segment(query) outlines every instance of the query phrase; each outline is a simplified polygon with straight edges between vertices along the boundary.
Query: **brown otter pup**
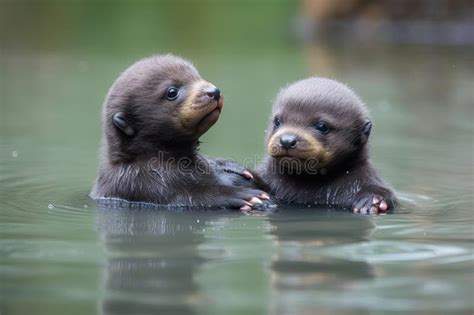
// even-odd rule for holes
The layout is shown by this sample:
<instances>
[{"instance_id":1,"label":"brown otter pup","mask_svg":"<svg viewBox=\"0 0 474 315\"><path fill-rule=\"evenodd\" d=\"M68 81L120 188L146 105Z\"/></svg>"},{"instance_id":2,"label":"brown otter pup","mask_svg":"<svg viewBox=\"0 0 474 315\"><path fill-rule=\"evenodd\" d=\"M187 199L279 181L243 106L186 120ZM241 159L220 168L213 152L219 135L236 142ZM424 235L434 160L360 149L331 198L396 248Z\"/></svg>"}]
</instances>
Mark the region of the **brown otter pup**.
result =
<instances>
[{"instance_id":1,"label":"brown otter pup","mask_svg":"<svg viewBox=\"0 0 474 315\"><path fill-rule=\"evenodd\" d=\"M395 197L391 189L379 176L369 159L368 140L372 126L367 109L359 97L344 84L329 79L313 77L296 82L281 90L274 103L269 127L267 131L267 156L259 171L268 190L280 203L287 204L339 207L351 209L355 213L366 213L370 214L385 213L394 209Z\"/></svg>"},{"instance_id":2,"label":"brown otter pup","mask_svg":"<svg viewBox=\"0 0 474 315\"><path fill-rule=\"evenodd\" d=\"M90 195L92 199L105 199L116 198L128 201L145 202L176 207L237 208L245 210L262 203L262 199L269 199L268 195L261 190L235 185L237 171L229 172L223 168L234 163L221 160L212 160L198 154L199 138L218 120L223 104L223 98L218 88L203 79L190 62L171 55L161 55L144 59L132 65L115 81L107 95L103 108L103 133L100 162L97 179ZM237 176L251 178L251 174L240 168Z\"/></svg>"}]
</instances>

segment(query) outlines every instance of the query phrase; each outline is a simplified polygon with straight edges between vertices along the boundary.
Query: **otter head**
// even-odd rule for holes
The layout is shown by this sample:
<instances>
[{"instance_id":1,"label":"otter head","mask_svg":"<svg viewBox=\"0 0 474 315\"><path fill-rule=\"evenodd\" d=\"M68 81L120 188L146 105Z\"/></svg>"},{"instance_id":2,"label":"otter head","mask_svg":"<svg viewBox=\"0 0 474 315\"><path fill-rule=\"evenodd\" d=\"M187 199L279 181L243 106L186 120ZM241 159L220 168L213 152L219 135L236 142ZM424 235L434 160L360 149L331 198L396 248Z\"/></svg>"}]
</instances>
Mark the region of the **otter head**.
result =
<instances>
[{"instance_id":1,"label":"otter head","mask_svg":"<svg viewBox=\"0 0 474 315\"><path fill-rule=\"evenodd\" d=\"M197 144L199 137L203 134L217 121L223 106L223 99L218 88L212 84L202 79L192 64L178 57L170 55L163 55L150 57L137 62L124 71L115 82L108 93L104 106L103 121L105 135L109 152L117 157L130 158L143 154L155 153L160 150L171 151L178 149L184 151L188 149L192 150Z\"/></svg>"},{"instance_id":2,"label":"otter head","mask_svg":"<svg viewBox=\"0 0 474 315\"><path fill-rule=\"evenodd\" d=\"M274 103L270 125L267 131L267 152L274 160L279 167L279 172L306 173L325 171L343 163L347 165L363 156L365 148L372 126L366 108L357 95L344 85L338 82L328 79L314 77L296 82L281 90Z\"/></svg>"}]
</instances>

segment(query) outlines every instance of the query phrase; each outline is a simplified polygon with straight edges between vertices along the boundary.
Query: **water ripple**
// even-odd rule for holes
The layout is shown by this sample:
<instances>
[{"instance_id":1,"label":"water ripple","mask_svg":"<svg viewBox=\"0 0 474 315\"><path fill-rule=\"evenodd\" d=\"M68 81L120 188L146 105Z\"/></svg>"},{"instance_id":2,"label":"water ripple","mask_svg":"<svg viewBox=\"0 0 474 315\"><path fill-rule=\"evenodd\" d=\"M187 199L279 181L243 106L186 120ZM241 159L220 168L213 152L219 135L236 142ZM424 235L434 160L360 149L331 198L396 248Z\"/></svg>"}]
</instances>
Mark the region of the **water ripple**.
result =
<instances>
[{"instance_id":1,"label":"water ripple","mask_svg":"<svg viewBox=\"0 0 474 315\"><path fill-rule=\"evenodd\" d=\"M474 255L467 250L461 247L444 245L428 244L421 244L409 242L393 241L376 241L358 243L349 245L336 246L324 251L328 256L349 259L359 261L365 261L371 263L400 263L412 261L421 261L430 260L430 264L444 263L447 258L459 261L474 261Z\"/></svg>"}]
</instances>

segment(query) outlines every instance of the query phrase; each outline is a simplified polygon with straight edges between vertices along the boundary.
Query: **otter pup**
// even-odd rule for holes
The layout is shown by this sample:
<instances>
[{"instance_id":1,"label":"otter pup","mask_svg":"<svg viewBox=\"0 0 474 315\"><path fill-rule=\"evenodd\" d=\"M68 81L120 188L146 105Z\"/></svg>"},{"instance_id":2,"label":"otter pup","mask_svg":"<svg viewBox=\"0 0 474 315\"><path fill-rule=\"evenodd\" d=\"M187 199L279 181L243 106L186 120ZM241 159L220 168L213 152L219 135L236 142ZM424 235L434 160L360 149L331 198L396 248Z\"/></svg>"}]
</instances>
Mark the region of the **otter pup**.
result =
<instances>
[{"instance_id":1,"label":"otter pup","mask_svg":"<svg viewBox=\"0 0 474 315\"><path fill-rule=\"evenodd\" d=\"M294 204L332 206L351 209L355 213L377 214L391 211L395 203L394 193L380 177L370 161L367 143L372 127L367 109L359 97L344 84L329 79L314 77L293 83L280 91L273 105L270 125L267 130L267 156L259 170L268 191L282 204Z\"/></svg>"},{"instance_id":2,"label":"otter pup","mask_svg":"<svg viewBox=\"0 0 474 315\"><path fill-rule=\"evenodd\" d=\"M223 98L218 88L203 79L191 63L173 55L158 55L138 61L121 74L109 90L103 106L103 132L100 162L96 182L90 195L92 199L114 198L172 206L224 208L237 208L248 210L270 197L262 191L254 188L234 185L236 174L224 171L225 161L214 161L198 154L199 139L218 119L223 106ZM238 174L248 178L253 177L242 168Z\"/></svg>"}]
</instances>

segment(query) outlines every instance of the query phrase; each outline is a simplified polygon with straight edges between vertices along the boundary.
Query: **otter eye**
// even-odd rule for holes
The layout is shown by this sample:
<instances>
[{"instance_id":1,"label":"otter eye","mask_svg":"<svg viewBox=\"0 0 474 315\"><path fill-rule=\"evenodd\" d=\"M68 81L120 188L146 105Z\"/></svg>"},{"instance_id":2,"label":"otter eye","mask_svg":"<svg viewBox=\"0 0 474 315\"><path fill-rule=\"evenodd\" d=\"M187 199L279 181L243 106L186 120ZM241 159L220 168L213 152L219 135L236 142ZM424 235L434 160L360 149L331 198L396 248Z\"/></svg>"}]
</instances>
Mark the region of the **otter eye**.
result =
<instances>
[{"instance_id":1,"label":"otter eye","mask_svg":"<svg viewBox=\"0 0 474 315\"><path fill-rule=\"evenodd\" d=\"M327 124L323 122L319 122L317 123L316 123L315 127L320 133L325 135L326 134L328 133L330 129L329 128Z\"/></svg>"},{"instance_id":2,"label":"otter eye","mask_svg":"<svg viewBox=\"0 0 474 315\"><path fill-rule=\"evenodd\" d=\"M274 120L274 128L278 128L281 124L281 122L279 118L277 117L275 117Z\"/></svg>"},{"instance_id":3,"label":"otter eye","mask_svg":"<svg viewBox=\"0 0 474 315\"><path fill-rule=\"evenodd\" d=\"M178 92L179 92L178 88L172 86L168 88L166 94L166 98L171 101L176 99L178 96Z\"/></svg>"}]
</instances>

